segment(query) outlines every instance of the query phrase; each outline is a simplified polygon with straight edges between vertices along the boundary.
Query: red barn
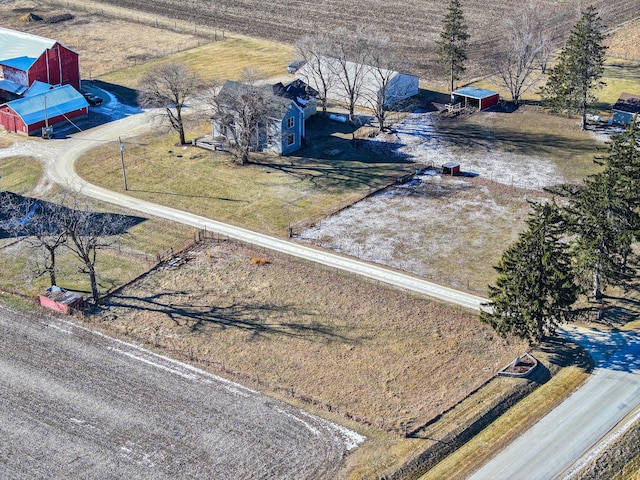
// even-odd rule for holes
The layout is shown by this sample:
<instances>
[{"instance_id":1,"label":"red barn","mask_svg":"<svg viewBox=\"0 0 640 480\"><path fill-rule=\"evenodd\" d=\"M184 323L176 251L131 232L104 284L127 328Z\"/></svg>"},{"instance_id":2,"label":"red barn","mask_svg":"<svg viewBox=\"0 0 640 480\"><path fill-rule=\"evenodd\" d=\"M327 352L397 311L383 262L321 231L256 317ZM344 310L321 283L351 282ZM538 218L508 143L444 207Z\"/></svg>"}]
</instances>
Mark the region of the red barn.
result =
<instances>
[{"instance_id":1,"label":"red barn","mask_svg":"<svg viewBox=\"0 0 640 480\"><path fill-rule=\"evenodd\" d=\"M41 133L43 127L51 127L68 122L73 119L87 115L89 105L84 96L70 85L66 85L54 87L40 82L36 82L25 92L24 96L0 106L0 126L11 132L32 135Z\"/></svg>"},{"instance_id":2,"label":"red barn","mask_svg":"<svg viewBox=\"0 0 640 480\"><path fill-rule=\"evenodd\" d=\"M70 85L80 91L79 54L55 40L5 28L0 28L0 95L5 101L14 99L22 94L33 82L38 81L54 85Z\"/></svg>"}]
</instances>

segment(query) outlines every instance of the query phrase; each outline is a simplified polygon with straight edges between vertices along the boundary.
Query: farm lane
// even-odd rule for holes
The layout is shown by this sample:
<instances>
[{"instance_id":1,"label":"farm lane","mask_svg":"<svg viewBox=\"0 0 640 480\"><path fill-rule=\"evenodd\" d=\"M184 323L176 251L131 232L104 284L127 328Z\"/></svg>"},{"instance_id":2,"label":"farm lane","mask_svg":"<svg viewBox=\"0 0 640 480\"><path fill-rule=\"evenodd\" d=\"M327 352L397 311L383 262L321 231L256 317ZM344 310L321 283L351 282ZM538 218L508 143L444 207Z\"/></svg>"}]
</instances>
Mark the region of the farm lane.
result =
<instances>
[{"instance_id":1,"label":"farm lane","mask_svg":"<svg viewBox=\"0 0 640 480\"><path fill-rule=\"evenodd\" d=\"M579 344L590 352L596 364L593 374L585 384L562 403L474 474L471 480L502 479L544 480L559 477L573 465L583 463L580 459L630 413L640 405L640 335L636 332L601 331L571 326L563 328L563 336ZM579 468L562 478L579 478Z\"/></svg>"},{"instance_id":2,"label":"farm lane","mask_svg":"<svg viewBox=\"0 0 640 480\"><path fill-rule=\"evenodd\" d=\"M364 439L359 435L281 402L193 367L52 317L35 318L0 308L0 448L0 468L3 478L134 478L297 478L320 479L335 478L346 452Z\"/></svg>"},{"instance_id":3,"label":"farm lane","mask_svg":"<svg viewBox=\"0 0 640 480\"><path fill-rule=\"evenodd\" d=\"M127 138L151 129L153 117L152 111L136 115L132 115L120 120L74 135L70 138L62 140L52 140L52 142L64 142L65 148L53 158L48 159L46 173L48 179L65 186L78 189L84 194L100 200L115 204L146 214L167 219L219 234L248 243L319 263L324 265L360 275L418 293L478 311L483 298L429 282L416 276L319 249L259 233L132 197L123 193L105 189L87 182L78 176L73 168L75 160L98 143L109 141L117 141L118 137Z\"/></svg>"}]
</instances>

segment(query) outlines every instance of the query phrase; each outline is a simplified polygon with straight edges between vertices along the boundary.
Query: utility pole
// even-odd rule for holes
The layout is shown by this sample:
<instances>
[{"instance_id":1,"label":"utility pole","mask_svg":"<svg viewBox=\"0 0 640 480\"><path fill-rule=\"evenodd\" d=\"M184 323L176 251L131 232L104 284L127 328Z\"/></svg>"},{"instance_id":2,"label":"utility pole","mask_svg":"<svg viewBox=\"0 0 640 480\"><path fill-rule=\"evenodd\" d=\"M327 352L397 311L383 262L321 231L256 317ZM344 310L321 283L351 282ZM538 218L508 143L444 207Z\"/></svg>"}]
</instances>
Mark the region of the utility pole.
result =
<instances>
[{"instance_id":1,"label":"utility pole","mask_svg":"<svg viewBox=\"0 0 640 480\"><path fill-rule=\"evenodd\" d=\"M123 176L124 190L126 191L128 190L127 183L127 182L124 159L124 150L125 148L123 142L122 143L120 136L118 140L119 142L121 158L122 172Z\"/></svg>"}]
</instances>

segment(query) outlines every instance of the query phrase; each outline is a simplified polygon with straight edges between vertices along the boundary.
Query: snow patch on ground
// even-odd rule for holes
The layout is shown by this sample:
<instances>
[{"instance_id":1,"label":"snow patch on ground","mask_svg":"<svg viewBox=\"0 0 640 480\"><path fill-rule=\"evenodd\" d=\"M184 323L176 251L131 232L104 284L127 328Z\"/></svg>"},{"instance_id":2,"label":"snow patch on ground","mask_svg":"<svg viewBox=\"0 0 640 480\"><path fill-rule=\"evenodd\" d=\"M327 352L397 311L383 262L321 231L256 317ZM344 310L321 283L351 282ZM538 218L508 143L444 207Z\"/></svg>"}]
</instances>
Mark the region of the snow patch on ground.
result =
<instances>
[{"instance_id":1,"label":"snow patch on ground","mask_svg":"<svg viewBox=\"0 0 640 480\"><path fill-rule=\"evenodd\" d=\"M438 131L436 123L436 113L412 113L401 122L393 126L395 141L401 145L394 153L407 157L415 162L438 167L447 162L459 162L463 171L481 175L495 182L521 188L540 190L545 187L564 182L564 178L552 162L544 158L506 152L482 150L470 151L463 156L449 148L450 140ZM368 142L370 147L375 150L380 150L383 146L376 146L375 142L389 142L389 135L379 135Z\"/></svg>"},{"instance_id":2,"label":"snow patch on ground","mask_svg":"<svg viewBox=\"0 0 640 480\"><path fill-rule=\"evenodd\" d=\"M118 120L125 117L143 112L144 110L138 107L125 104L119 101L115 95L108 91L97 88L94 89L99 91L102 98L107 97L108 101L103 102L99 107L92 107L98 112L108 116L111 121Z\"/></svg>"}]
</instances>

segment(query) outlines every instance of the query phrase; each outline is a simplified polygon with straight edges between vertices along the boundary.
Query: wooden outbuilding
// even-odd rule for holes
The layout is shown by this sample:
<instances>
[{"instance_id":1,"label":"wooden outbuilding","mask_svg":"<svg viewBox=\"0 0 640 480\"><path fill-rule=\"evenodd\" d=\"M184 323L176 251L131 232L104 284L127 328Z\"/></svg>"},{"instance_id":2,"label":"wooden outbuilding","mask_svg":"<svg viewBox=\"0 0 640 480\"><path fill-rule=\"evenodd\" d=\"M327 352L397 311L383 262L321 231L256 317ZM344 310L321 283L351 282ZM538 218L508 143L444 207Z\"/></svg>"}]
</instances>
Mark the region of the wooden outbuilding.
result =
<instances>
[{"instance_id":1,"label":"wooden outbuilding","mask_svg":"<svg viewBox=\"0 0 640 480\"><path fill-rule=\"evenodd\" d=\"M460 173L460 164L455 162L448 162L442 165L442 173L446 175L450 175L452 176L459 175Z\"/></svg>"},{"instance_id":2,"label":"wooden outbuilding","mask_svg":"<svg viewBox=\"0 0 640 480\"><path fill-rule=\"evenodd\" d=\"M499 100L499 93L495 91L469 86L455 90L452 94L452 104L464 103L464 107L476 108L479 110L485 110L498 104Z\"/></svg>"},{"instance_id":3,"label":"wooden outbuilding","mask_svg":"<svg viewBox=\"0 0 640 480\"><path fill-rule=\"evenodd\" d=\"M70 85L54 87L45 84L46 88L36 90L33 94L29 94L0 106L0 126L11 132L29 135L39 135L44 128L62 124L87 115L89 105L84 96Z\"/></svg>"},{"instance_id":4,"label":"wooden outbuilding","mask_svg":"<svg viewBox=\"0 0 640 480\"><path fill-rule=\"evenodd\" d=\"M81 90L79 62L79 53L54 40L36 35L5 28L0 28L0 93L5 100L10 100L20 95L37 80L52 85L70 85L77 90Z\"/></svg>"}]
</instances>

